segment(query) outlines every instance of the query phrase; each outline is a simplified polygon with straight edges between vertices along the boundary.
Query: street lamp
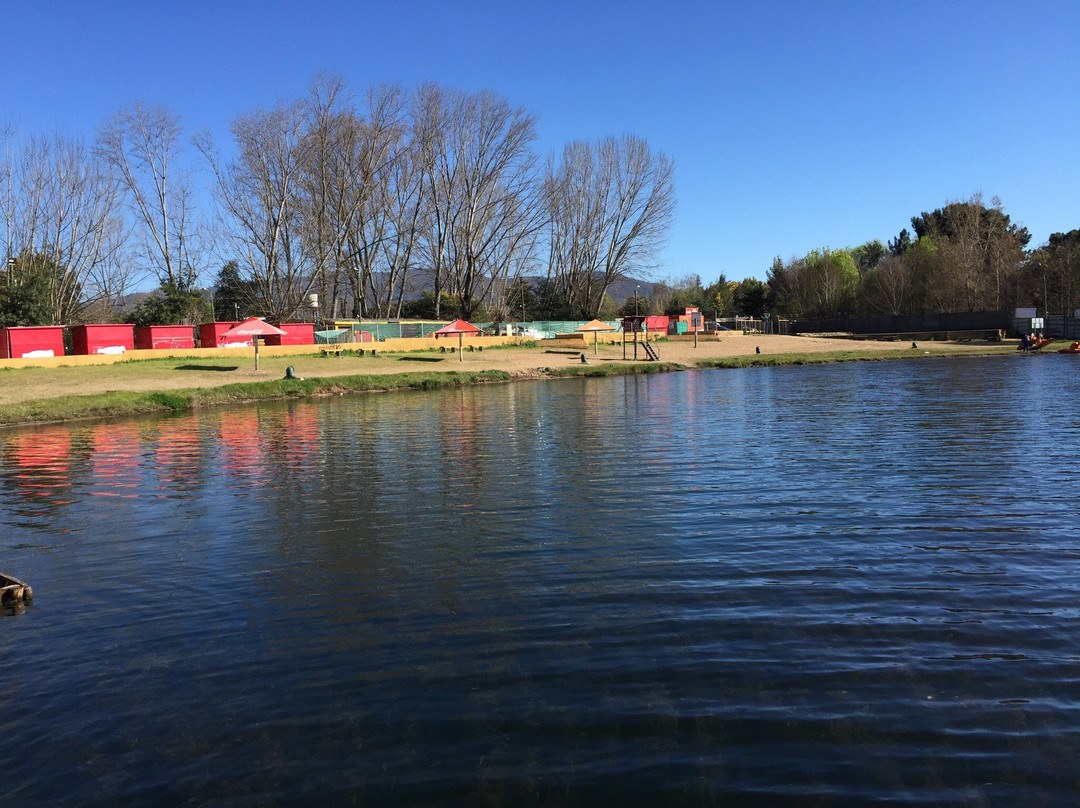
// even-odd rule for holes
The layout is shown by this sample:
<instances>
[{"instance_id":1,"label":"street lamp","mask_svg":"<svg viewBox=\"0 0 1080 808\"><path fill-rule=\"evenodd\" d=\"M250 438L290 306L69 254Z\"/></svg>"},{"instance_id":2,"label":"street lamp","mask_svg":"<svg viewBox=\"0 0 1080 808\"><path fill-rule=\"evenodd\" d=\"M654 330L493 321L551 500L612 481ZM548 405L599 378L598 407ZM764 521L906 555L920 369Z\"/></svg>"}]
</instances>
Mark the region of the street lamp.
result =
<instances>
[{"instance_id":1,"label":"street lamp","mask_svg":"<svg viewBox=\"0 0 1080 808\"><path fill-rule=\"evenodd\" d=\"M639 312L638 310L640 285L635 285L635 317L638 316Z\"/></svg>"}]
</instances>

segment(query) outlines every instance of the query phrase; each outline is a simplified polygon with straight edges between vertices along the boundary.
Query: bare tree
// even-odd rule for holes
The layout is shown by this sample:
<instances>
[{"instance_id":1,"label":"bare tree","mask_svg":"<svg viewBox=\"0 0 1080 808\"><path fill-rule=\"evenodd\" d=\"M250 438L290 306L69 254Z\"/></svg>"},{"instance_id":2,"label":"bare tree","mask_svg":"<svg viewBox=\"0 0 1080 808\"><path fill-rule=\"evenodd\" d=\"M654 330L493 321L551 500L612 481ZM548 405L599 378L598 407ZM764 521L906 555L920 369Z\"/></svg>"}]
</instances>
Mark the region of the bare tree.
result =
<instances>
[{"instance_id":1,"label":"bare tree","mask_svg":"<svg viewBox=\"0 0 1080 808\"><path fill-rule=\"evenodd\" d=\"M351 105L342 79L324 75L316 77L306 102L305 162L301 186L302 216L317 287L335 317L347 293L351 295L356 316L388 316L395 304L399 309L412 252L417 236L422 187L408 137L407 96L398 85L380 85L368 91L366 117Z\"/></svg>"},{"instance_id":2,"label":"bare tree","mask_svg":"<svg viewBox=\"0 0 1080 808\"><path fill-rule=\"evenodd\" d=\"M381 206L386 210L389 224L386 235L381 239L382 265L385 276L385 282L378 297L378 311L381 316L400 317L405 296L409 291L410 270L415 266L414 256L418 254L421 237L421 224L424 219L427 201L423 193L423 176L421 155L414 140L406 139L401 142L399 151L389 164L385 179L379 186L383 193Z\"/></svg>"},{"instance_id":3,"label":"bare tree","mask_svg":"<svg viewBox=\"0 0 1080 808\"><path fill-rule=\"evenodd\" d=\"M148 266L161 284L183 292L195 287L204 262L199 231L195 218L194 193L191 174L182 168L181 129L179 116L166 106L148 105L140 101L118 111L103 124L98 135L97 152L112 168L123 188L128 202L144 235L143 252Z\"/></svg>"},{"instance_id":4,"label":"bare tree","mask_svg":"<svg viewBox=\"0 0 1080 808\"><path fill-rule=\"evenodd\" d=\"M351 103L348 86L340 76L320 73L313 81L305 102L304 163L300 176L299 195L307 250L311 257L314 286L325 306L329 304L330 317L335 317L342 298L348 288L356 286L349 276L346 244L350 227L357 214L356 203L358 178L355 156L361 123Z\"/></svg>"},{"instance_id":5,"label":"bare tree","mask_svg":"<svg viewBox=\"0 0 1080 808\"><path fill-rule=\"evenodd\" d=\"M1052 233L1047 245L1039 251L1043 263L1047 264L1057 292L1058 304L1056 308L1064 314L1071 315L1075 310L1077 288L1080 284L1080 231L1074 230L1067 233Z\"/></svg>"},{"instance_id":6,"label":"bare tree","mask_svg":"<svg viewBox=\"0 0 1080 808\"><path fill-rule=\"evenodd\" d=\"M1017 304L1022 265L1025 255L1025 248L1030 240L1030 234L1026 228L1012 223L1009 216L1004 213L1002 201L997 195L991 198L991 205L983 214L986 234L985 259L994 283L992 306L996 311Z\"/></svg>"},{"instance_id":7,"label":"bare tree","mask_svg":"<svg viewBox=\"0 0 1080 808\"><path fill-rule=\"evenodd\" d=\"M874 268L870 269L864 277L863 286L864 301L868 310L874 313L897 315L905 313L911 301L912 291L911 270L902 257L889 253L881 259Z\"/></svg>"},{"instance_id":8,"label":"bare tree","mask_svg":"<svg viewBox=\"0 0 1080 808\"><path fill-rule=\"evenodd\" d=\"M980 194L976 194L967 200L951 202L942 208L913 218L911 222L919 237L918 243L937 253L938 263L936 276L928 280L928 302L942 311L1001 309L1007 300L1015 298L1024 248L1031 237L1026 228L1011 222L1002 209L1000 200L995 197L990 207L984 205Z\"/></svg>"},{"instance_id":9,"label":"bare tree","mask_svg":"<svg viewBox=\"0 0 1080 808\"><path fill-rule=\"evenodd\" d=\"M487 91L475 95L458 97L452 139L456 147L455 161L464 167L459 176L462 182L461 207L455 214L451 241L454 293L460 296L463 316L470 317L476 304L488 297L499 281L521 274L521 267L529 261L544 212L538 198L538 179L535 173L536 157L530 146L536 137L535 119L522 108L512 109L508 102Z\"/></svg>"},{"instance_id":10,"label":"bare tree","mask_svg":"<svg viewBox=\"0 0 1080 808\"><path fill-rule=\"evenodd\" d=\"M416 138L425 174L425 192L427 196L426 252L434 278L437 307L443 288L460 299L462 317L471 317L476 307L530 255L545 211L536 202L537 180L535 173L536 157L530 146L536 138L535 119L522 108L512 108L507 101L486 90L475 94L445 90L428 85L418 92Z\"/></svg>"},{"instance_id":11,"label":"bare tree","mask_svg":"<svg viewBox=\"0 0 1080 808\"><path fill-rule=\"evenodd\" d=\"M404 281L416 232L415 222L410 228L407 216L419 203L420 185L410 153L407 113L408 97L399 86L391 84L376 86L367 93L367 115L358 131L354 163L357 179L354 185L354 215L350 218L348 258L352 269L350 276L356 283L356 307L358 316L389 316L394 293Z\"/></svg>"},{"instance_id":12,"label":"bare tree","mask_svg":"<svg viewBox=\"0 0 1080 808\"><path fill-rule=\"evenodd\" d=\"M196 144L210 165L215 177L215 197L227 221L227 236L247 273L257 286L262 314L279 322L296 315L316 279L313 256L306 250L311 241L305 238L301 182L307 159L308 142L305 137L305 111L301 103L283 103L269 110L259 110L236 119L231 126L239 156L226 162L216 153L208 136L200 137Z\"/></svg>"},{"instance_id":13,"label":"bare tree","mask_svg":"<svg viewBox=\"0 0 1080 808\"><path fill-rule=\"evenodd\" d=\"M0 136L3 142L3 152L0 156L0 212L0 225L3 229L3 254L0 258L6 264L17 252L16 218L18 205L15 173L14 146L15 132L10 123L0 130Z\"/></svg>"},{"instance_id":14,"label":"bare tree","mask_svg":"<svg viewBox=\"0 0 1080 808\"><path fill-rule=\"evenodd\" d=\"M634 272L648 273L653 267L659 249L666 239L675 211L673 162L661 153L654 153L643 139L632 136L605 139L598 144L576 142L566 145L560 165L551 164L547 185L550 226L549 244L552 276L564 289L570 301L582 316L597 317L607 291L614 282Z\"/></svg>"},{"instance_id":15,"label":"bare tree","mask_svg":"<svg viewBox=\"0 0 1080 808\"><path fill-rule=\"evenodd\" d=\"M452 212L455 206L459 184L456 178L456 165L444 157L447 153L448 103L445 90L435 84L423 84L416 91L413 114L413 145L419 161L422 179L422 192L427 202L423 224L423 248L427 266L432 278L436 318L440 317L443 288L446 281L452 226Z\"/></svg>"},{"instance_id":16,"label":"bare tree","mask_svg":"<svg viewBox=\"0 0 1080 808\"><path fill-rule=\"evenodd\" d=\"M106 298L111 302L123 293L124 279L117 260L124 239L117 185L107 169L80 140L58 133L50 138L31 138L17 155L10 147L5 151L2 173L4 178L3 211L4 239L8 252L7 259L18 258L19 271L48 273L48 321L54 325L77 321L80 311L89 304Z\"/></svg>"}]
</instances>

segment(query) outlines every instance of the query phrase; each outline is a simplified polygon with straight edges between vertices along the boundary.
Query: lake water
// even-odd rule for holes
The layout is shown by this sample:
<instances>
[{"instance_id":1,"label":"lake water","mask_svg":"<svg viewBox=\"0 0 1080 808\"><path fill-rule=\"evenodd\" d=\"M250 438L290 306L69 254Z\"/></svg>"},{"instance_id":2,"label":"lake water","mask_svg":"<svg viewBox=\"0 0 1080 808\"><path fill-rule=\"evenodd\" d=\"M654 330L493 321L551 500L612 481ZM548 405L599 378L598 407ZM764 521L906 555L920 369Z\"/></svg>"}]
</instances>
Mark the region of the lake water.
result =
<instances>
[{"instance_id":1,"label":"lake water","mask_svg":"<svg viewBox=\"0 0 1080 808\"><path fill-rule=\"evenodd\" d=\"M1080 802L1080 361L1052 355L784 367L529 383L241 407L186 416L0 432L0 569L30 582L37 599L24 613L0 617L0 731L7 747L0 783L1 805L658 805L1062 805Z\"/></svg>"}]
</instances>

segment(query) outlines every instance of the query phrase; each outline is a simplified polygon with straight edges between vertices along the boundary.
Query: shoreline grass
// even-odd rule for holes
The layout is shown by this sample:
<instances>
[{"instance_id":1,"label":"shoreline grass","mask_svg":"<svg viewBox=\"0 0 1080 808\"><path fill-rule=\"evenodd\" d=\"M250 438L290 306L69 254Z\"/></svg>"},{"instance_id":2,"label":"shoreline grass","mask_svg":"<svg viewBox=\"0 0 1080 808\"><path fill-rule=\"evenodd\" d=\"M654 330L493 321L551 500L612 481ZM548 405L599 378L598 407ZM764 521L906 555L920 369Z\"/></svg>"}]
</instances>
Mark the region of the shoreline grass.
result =
<instances>
[{"instance_id":1,"label":"shoreline grass","mask_svg":"<svg viewBox=\"0 0 1080 808\"><path fill-rule=\"evenodd\" d=\"M476 371L408 372L394 374L362 375L300 379L280 379L229 384L224 386L148 392L114 392L50 398L7 406L0 414L0 427L11 427L89 419L126 417L188 411L236 403L306 398L365 392L383 392L397 390L431 390L469 385L510 381L514 377L509 372L498 370Z\"/></svg>"},{"instance_id":2,"label":"shoreline grass","mask_svg":"<svg viewBox=\"0 0 1080 808\"><path fill-rule=\"evenodd\" d=\"M0 410L0 429L62 422L184 412L230 404L400 390L432 390L478 384L503 383L515 380L604 377L671 372L696 369L729 369L847 362L991 355L1013 353L1007 346L970 346L970 350L944 352L928 347L924 349L843 350L811 353L778 353L754 354L698 360L690 364L671 362L600 363L538 368L526 374L497 370L466 370L412 371L289 379L284 378L232 383L224 385L150 391L117 391L45 397L6 405ZM172 374L178 368L175 358L129 363L153 374ZM190 363L178 369L234 370L213 365L202 369ZM95 366L77 370L93 374L106 372Z\"/></svg>"}]
</instances>

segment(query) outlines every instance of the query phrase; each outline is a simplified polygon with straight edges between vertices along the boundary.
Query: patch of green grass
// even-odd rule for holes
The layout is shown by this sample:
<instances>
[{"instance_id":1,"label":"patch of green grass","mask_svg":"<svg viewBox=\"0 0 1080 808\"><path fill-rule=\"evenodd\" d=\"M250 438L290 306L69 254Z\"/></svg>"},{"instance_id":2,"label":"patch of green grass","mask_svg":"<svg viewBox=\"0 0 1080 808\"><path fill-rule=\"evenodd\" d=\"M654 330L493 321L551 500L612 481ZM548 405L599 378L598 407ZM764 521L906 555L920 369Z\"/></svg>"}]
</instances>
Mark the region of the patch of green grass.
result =
<instances>
[{"instance_id":1,"label":"patch of green grass","mask_svg":"<svg viewBox=\"0 0 1080 808\"><path fill-rule=\"evenodd\" d=\"M166 410L181 411L188 409L191 405L191 396L185 393L169 392L155 392L146 395L148 400Z\"/></svg>"},{"instance_id":2,"label":"patch of green grass","mask_svg":"<svg viewBox=\"0 0 1080 808\"><path fill-rule=\"evenodd\" d=\"M545 369L545 375L553 377L603 377L670 372L684 370L685 367L677 363L655 362L644 363L622 364L607 363L596 365L572 365L559 368L549 368Z\"/></svg>"},{"instance_id":3,"label":"patch of green grass","mask_svg":"<svg viewBox=\"0 0 1080 808\"><path fill-rule=\"evenodd\" d=\"M431 390L475 384L505 382L514 378L508 372L496 370L486 370L378 375L362 375L308 379L283 379L232 384L218 387L158 392L115 392L78 396L63 396L8 406L0 414L0 426L101 418L129 417L146 414L185 411L228 404L360 392L408 389Z\"/></svg>"},{"instance_id":4,"label":"patch of green grass","mask_svg":"<svg viewBox=\"0 0 1080 808\"><path fill-rule=\"evenodd\" d=\"M0 414L0 426L101 418L131 417L145 414L175 411L180 403L176 394L109 392L82 396L65 396L6 406Z\"/></svg>"}]
</instances>

